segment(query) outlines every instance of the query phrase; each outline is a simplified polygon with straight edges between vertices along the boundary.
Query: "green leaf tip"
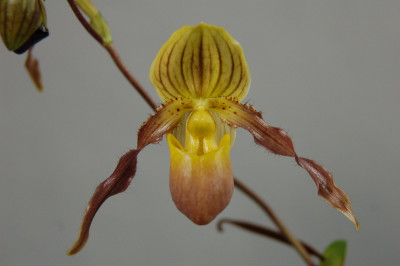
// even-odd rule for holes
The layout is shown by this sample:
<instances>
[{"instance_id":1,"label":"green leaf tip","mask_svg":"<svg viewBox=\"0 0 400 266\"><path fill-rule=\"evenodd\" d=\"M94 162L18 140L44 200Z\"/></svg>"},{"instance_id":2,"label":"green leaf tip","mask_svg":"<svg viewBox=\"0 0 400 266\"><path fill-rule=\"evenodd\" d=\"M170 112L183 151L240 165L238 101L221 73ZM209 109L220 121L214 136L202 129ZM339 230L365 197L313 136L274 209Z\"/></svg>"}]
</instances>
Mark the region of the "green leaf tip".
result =
<instances>
[{"instance_id":1,"label":"green leaf tip","mask_svg":"<svg viewBox=\"0 0 400 266\"><path fill-rule=\"evenodd\" d=\"M326 258L320 262L320 266L343 266L345 261L347 245L347 242L344 240L338 240L333 242L324 250L323 256Z\"/></svg>"}]
</instances>

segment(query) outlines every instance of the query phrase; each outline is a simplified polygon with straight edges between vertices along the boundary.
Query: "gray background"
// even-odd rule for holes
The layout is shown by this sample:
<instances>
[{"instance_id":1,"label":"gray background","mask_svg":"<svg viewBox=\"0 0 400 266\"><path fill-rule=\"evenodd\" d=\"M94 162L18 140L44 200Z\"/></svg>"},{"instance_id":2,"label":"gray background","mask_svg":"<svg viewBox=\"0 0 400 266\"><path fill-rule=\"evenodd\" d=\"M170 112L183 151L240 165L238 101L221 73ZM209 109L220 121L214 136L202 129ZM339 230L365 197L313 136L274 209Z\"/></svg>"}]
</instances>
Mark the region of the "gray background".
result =
<instances>
[{"instance_id":1,"label":"gray background","mask_svg":"<svg viewBox=\"0 0 400 266\"><path fill-rule=\"evenodd\" d=\"M259 193L298 236L322 250L333 240L344 238L349 241L347 265L394 265L398 262L400 230L399 201L399 145L400 23L400 1L350 0L343 1L311 0L280 0L258 1L206 0L113 1L97 0L96 4L110 24L115 44L127 65L153 96L158 97L148 80L148 70L155 55L173 31L186 24L194 25L202 21L224 27L243 45L252 76L252 86L246 100L260 110L269 124L287 129L299 155L317 160L334 174L336 182L350 197L361 226L357 234L352 223L318 196L313 180L292 159L273 155L256 146L248 132L239 129L236 143L231 153L234 173ZM223 235L215 230L216 221L205 227L195 226L175 208L168 191L169 153L166 142L149 146L140 154L137 174L130 188L125 193L107 200L95 218L88 244L82 252L74 257L65 256L65 252L75 241L84 209L96 186L112 172L120 156L136 145L136 134L141 124L152 112L117 70L106 53L83 29L77 21L65 1L46 1L50 37L38 45L34 52L39 59L45 87L41 94L35 90L23 67L25 56L17 56L0 47L0 265L302 265L302 261L294 250L273 241L227 226ZM262 212L236 190L230 204L218 218L231 217L272 225Z\"/></svg>"}]
</instances>

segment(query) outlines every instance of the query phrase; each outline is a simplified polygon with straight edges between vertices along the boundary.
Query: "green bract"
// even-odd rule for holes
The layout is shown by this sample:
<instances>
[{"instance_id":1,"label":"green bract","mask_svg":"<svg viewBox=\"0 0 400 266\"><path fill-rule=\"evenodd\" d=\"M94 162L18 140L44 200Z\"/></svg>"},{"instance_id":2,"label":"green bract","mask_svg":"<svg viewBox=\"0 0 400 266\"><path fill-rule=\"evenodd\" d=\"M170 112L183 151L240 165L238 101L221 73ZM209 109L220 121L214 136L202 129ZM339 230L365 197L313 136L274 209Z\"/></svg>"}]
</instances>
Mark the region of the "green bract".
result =
<instances>
[{"instance_id":1,"label":"green bract","mask_svg":"<svg viewBox=\"0 0 400 266\"><path fill-rule=\"evenodd\" d=\"M43 0L0 0L0 34L5 45L8 49L16 53L21 54L38 42L49 35L46 26L46 15Z\"/></svg>"},{"instance_id":2,"label":"green bract","mask_svg":"<svg viewBox=\"0 0 400 266\"><path fill-rule=\"evenodd\" d=\"M99 11L93 3L89 0L75 0L76 3L83 12L88 16L90 20L90 24L95 31L100 35L103 41L102 45L106 46L111 45L112 41L111 31L107 23Z\"/></svg>"}]
</instances>

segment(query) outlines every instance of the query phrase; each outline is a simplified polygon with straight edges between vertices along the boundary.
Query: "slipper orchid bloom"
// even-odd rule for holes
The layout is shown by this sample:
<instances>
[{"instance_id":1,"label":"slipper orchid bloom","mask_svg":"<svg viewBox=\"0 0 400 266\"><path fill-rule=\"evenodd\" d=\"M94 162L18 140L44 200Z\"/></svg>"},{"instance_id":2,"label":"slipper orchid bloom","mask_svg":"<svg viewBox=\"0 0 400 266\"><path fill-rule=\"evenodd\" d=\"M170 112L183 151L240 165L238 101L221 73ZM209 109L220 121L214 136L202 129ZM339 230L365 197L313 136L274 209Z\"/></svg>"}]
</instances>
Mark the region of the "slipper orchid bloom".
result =
<instances>
[{"instance_id":1,"label":"slipper orchid bloom","mask_svg":"<svg viewBox=\"0 0 400 266\"><path fill-rule=\"evenodd\" d=\"M72 255L80 251L88 239L90 225L95 214L101 205L108 197L124 191L129 185L135 174L138 153L149 144L159 142L166 133L170 150L170 189L173 201L179 210L196 224L203 225L210 223L228 204L233 194L234 180L230 158L230 150L234 143L237 127L241 127L249 131L254 137L255 142L275 154L294 158L299 166L305 169L313 179L318 189L318 194L355 223L358 230L358 224L351 207L350 199L341 189L336 186L330 173L315 161L297 156L290 138L284 130L268 125L257 111L250 105L241 103L249 90L250 78L248 67L241 46L222 28L202 23L196 26L185 26L175 32L161 48L150 69L150 79L164 103L158 108L156 113L143 124L138 133L137 149L128 152L122 156L113 174L98 186L86 209L78 240L68 253Z\"/></svg>"}]
</instances>

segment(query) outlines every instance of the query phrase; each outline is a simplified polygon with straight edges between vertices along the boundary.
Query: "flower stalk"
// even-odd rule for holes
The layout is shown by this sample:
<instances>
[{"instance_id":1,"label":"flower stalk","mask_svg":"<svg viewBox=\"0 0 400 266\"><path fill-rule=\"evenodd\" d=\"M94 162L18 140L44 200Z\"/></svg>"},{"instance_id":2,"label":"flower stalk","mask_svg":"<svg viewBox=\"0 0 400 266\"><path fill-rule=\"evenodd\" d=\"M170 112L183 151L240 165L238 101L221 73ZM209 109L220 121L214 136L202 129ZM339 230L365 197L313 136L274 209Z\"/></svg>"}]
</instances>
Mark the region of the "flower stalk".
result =
<instances>
[{"instance_id":1,"label":"flower stalk","mask_svg":"<svg viewBox=\"0 0 400 266\"><path fill-rule=\"evenodd\" d=\"M89 24L80 11L77 5L74 0L67 0L73 12L78 20L87 31L98 43L104 47L109 54L115 64L120 71L137 92L138 92L148 105L155 111L158 105L156 103L134 76L133 76L120 57L118 52L113 44L111 43L104 45L103 37Z\"/></svg>"},{"instance_id":2,"label":"flower stalk","mask_svg":"<svg viewBox=\"0 0 400 266\"><path fill-rule=\"evenodd\" d=\"M258 205L271 219L280 230L287 240L289 242L292 244L301 256L308 265L314 265L306 249L288 228L284 224L268 205L253 191L250 189L243 183L236 178L235 181L235 186L244 193Z\"/></svg>"},{"instance_id":3,"label":"flower stalk","mask_svg":"<svg viewBox=\"0 0 400 266\"><path fill-rule=\"evenodd\" d=\"M244 221L235 220L233 219L224 218L219 220L217 225L217 229L221 232L223 231L223 224L230 224L238 227L245 230L258 234L271 238L286 244L290 246L293 246L287 237L281 232L267 228L267 227ZM322 261L326 258L312 246L302 241L298 241L305 249L310 255L316 256L320 260Z\"/></svg>"}]
</instances>

